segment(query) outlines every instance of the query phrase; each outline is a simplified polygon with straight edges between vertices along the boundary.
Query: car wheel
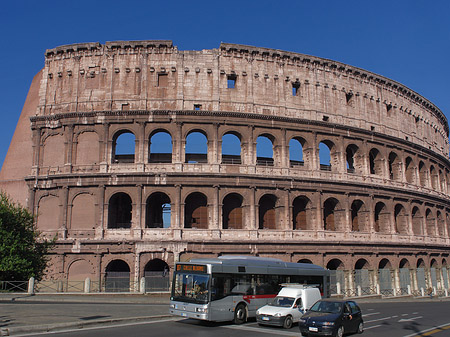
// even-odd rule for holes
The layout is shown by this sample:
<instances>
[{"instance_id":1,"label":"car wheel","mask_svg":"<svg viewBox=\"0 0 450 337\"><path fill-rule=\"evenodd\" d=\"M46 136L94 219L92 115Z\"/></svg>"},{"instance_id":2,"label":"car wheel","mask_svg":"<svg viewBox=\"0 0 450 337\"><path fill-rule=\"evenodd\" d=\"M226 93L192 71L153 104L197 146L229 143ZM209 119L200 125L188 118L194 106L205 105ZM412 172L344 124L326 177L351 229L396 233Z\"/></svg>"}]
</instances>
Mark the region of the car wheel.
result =
<instances>
[{"instance_id":1,"label":"car wheel","mask_svg":"<svg viewBox=\"0 0 450 337\"><path fill-rule=\"evenodd\" d=\"M247 315L246 308L244 304L240 304L236 307L234 317L234 323L237 324L243 324L247 319Z\"/></svg>"},{"instance_id":2,"label":"car wheel","mask_svg":"<svg viewBox=\"0 0 450 337\"><path fill-rule=\"evenodd\" d=\"M358 332L358 334L362 334L364 330L364 326L363 322L360 322L358 326L357 334Z\"/></svg>"},{"instance_id":3,"label":"car wheel","mask_svg":"<svg viewBox=\"0 0 450 337\"><path fill-rule=\"evenodd\" d=\"M289 329L291 328L293 323L292 318L291 316L287 316L284 321L283 326L285 329Z\"/></svg>"},{"instance_id":4,"label":"car wheel","mask_svg":"<svg viewBox=\"0 0 450 337\"><path fill-rule=\"evenodd\" d=\"M344 331L344 327L342 326L340 326L337 331L335 336L338 337L343 337Z\"/></svg>"}]
</instances>

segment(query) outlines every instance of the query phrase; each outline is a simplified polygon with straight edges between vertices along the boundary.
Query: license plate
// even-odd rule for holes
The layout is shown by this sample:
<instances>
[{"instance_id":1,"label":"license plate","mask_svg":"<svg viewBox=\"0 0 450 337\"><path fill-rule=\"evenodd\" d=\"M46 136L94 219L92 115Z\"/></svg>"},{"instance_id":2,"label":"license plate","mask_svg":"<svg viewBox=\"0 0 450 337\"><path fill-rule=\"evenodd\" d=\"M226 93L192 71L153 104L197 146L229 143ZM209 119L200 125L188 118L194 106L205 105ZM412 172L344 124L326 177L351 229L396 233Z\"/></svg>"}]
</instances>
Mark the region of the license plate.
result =
<instances>
[{"instance_id":1,"label":"license plate","mask_svg":"<svg viewBox=\"0 0 450 337\"><path fill-rule=\"evenodd\" d=\"M269 317L262 317L262 320L267 321L269 320Z\"/></svg>"},{"instance_id":2,"label":"license plate","mask_svg":"<svg viewBox=\"0 0 450 337\"><path fill-rule=\"evenodd\" d=\"M316 332L318 332L318 328L316 327L309 327L309 331Z\"/></svg>"},{"instance_id":3,"label":"license plate","mask_svg":"<svg viewBox=\"0 0 450 337\"><path fill-rule=\"evenodd\" d=\"M185 313L181 313L182 318L183 317L187 317L187 314Z\"/></svg>"}]
</instances>

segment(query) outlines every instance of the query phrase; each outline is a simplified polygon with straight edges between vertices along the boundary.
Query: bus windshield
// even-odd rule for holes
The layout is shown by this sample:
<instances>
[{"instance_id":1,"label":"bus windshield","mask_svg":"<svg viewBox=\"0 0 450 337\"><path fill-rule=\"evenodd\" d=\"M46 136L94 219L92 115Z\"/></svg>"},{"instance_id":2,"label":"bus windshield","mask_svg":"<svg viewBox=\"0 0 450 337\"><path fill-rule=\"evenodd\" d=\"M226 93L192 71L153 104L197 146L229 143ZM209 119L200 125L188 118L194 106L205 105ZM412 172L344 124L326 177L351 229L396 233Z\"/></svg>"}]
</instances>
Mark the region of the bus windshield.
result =
<instances>
[{"instance_id":1,"label":"bus windshield","mask_svg":"<svg viewBox=\"0 0 450 337\"><path fill-rule=\"evenodd\" d=\"M180 273L176 273L173 287L172 296L172 300L196 303L202 303L200 304L208 303L209 295L208 289L210 276L206 275Z\"/></svg>"}]
</instances>

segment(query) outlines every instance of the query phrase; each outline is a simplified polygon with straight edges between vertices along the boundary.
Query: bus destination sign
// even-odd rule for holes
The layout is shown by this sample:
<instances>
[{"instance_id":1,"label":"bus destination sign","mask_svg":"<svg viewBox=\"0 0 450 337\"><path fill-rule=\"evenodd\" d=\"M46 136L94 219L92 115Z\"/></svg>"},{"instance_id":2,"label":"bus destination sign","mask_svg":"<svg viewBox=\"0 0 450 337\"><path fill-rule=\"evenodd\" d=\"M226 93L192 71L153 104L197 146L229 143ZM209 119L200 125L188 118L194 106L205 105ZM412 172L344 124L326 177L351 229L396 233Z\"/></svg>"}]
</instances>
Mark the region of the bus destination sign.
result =
<instances>
[{"instance_id":1,"label":"bus destination sign","mask_svg":"<svg viewBox=\"0 0 450 337\"><path fill-rule=\"evenodd\" d=\"M206 273L207 271L207 267L204 265L193 265L181 264L177 264L176 270L180 272L185 272L202 273Z\"/></svg>"}]
</instances>

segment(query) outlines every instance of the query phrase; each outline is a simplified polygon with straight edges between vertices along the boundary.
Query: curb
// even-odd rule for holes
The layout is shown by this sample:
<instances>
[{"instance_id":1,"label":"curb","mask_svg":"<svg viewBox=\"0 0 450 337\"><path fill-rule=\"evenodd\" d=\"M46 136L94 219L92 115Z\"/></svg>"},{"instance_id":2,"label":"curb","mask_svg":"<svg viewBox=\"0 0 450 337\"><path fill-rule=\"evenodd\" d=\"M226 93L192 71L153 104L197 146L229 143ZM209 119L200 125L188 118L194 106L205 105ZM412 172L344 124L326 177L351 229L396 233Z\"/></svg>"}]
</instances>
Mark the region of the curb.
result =
<instances>
[{"instance_id":1,"label":"curb","mask_svg":"<svg viewBox=\"0 0 450 337\"><path fill-rule=\"evenodd\" d=\"M0 328L0 336L12 336L23 333L29 333L48 332L59 331L70 328L75 328L82 329L86 327L95 326L99 326L109 324L116 324L120 323L129 322L150 321L164 318L173 317L172 315L158 315L154 316L146 316L140 317L122 318L112 319L98 320L87 322L75 322L61 323L47 324L37 325L23 326L7 328Z\"/></svg>"}]
</instances>

